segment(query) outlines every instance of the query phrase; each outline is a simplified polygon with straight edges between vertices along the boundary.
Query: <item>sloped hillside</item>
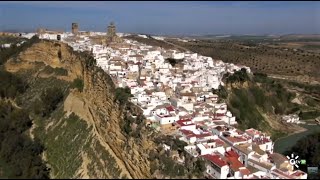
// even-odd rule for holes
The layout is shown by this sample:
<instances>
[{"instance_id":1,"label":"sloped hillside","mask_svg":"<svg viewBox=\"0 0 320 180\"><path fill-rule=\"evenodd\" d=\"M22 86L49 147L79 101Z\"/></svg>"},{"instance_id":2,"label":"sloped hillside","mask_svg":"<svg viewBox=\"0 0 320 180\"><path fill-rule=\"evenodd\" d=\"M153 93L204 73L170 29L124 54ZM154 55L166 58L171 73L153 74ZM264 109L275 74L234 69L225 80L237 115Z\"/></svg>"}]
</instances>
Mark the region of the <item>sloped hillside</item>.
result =
<instances>
[{"instance_id":1,"label":"sloped hillside","mask_svg":"<svg viewBox=\"0 0 320 180\"><path fill-rule=\"evenodd\" d=\"M296 112L300 107L300 105L292 102L296 95L295 93L287 91L280 83L269 78L263 74L257 74L253 75L247 74L245 68L231 75L229 74L225 75L224 80L226 83L226 87L221 87L216 93L220 95L218 96L227 103L230 110L236 117L239 125L239 128L243 130L249 128L255 128L269 133L274 140L287 134L302 130L302 128L296 125L285 123L281 121L281 116L287 114Z\"/></svg>"},{"instance_id":2,"label":"sloped hillside","mask_svg":"<svg viewBox=\"0 0 320 180\"><path fill-rule=\"evenodd\" d=\"M122 105L115 97L115 88L110 77L99 68L95 67L95 61L87 54L74 52L66 44L41 40L8 59L4 66L6 71L24 79L28 87L13 100L20 106L29 110L33 124L29 133L32 139L39 139L44 146L44 152L42 158L50 169L50 178L151 178L150 165L148 158L149 150L154 148L154 144L144 134L143 119L131 122L138 125L139 130L132 130L136 137L129 135L124 131L123 126L130 113L139 114L138 110L131 104Z\"/></svg>"}]
</instances>

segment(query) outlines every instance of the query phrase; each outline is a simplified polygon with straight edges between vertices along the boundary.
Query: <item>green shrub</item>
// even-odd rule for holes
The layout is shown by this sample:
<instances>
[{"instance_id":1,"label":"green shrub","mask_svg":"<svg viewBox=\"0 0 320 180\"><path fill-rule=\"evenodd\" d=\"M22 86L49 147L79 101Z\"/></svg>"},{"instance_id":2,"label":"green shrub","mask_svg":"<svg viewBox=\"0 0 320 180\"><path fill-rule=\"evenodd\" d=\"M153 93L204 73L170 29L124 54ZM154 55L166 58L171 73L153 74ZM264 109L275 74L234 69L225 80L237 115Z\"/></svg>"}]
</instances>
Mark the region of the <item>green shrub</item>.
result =
<instances>
[{"instance_id":1,"label":"green shrub","mask_svg":"<svg viewBox=\"0 0 320 180\"><path fill-rule=\"evenodd\" d=\"M38 139L31 140L25 133L32 126L32 122L29 117L29 113L23 109L17 109L10 104L0 101L0 137L1 141L0 146L0 168L2 171L0 174L0 178L27 179L49 179L49 172L44 162L42 162L40 155L44 149L43 145L40 143Z\"/></svg>"},{"instance_id":2,"label":"green shrub","mask_svg":"<svg viewBox=\"0 0 320 180\"><path fill-rule=\"evenodd\" d=\"M59 67L54 68L48 65L44 68L43 72L44 71L46 74L50 74L54 73L55 75L62 76L66 76L68 75L68 71L66 69Z\"/></svg>"},{"instance_id":3,"label":"green shrub","mask_svg":"<svg viewBox=\"0 0 320 180\"><path fill-rule=\"evenodd\" d=\"M167 58L166 61L170 63L172 66L173 67L175 67L175 65L183 61L185 59L177 59L171 58Z\"/></svg>"},{"instance_id":4,"label":"green shrub","mask_svg":"<svg viewBox=\"0 0 320 180\"><path fill-rule=\"evenodd\" d=\"M302 120L313 119L314 119L320 116L320 111L309 111L307 112L301 112L300 111L299 116Z\"/></svg>"},{"instance_id":5,"label":"green shrub","mask_svg":"<svg viewBox=\"0 0 320 180\"><path fill-rule=\"evenodd\" d=\"M131 91L129 87L122 88L118 87L117 89L116 87L115 94L115 99L120 102L121 105L123 105L127 103L128 102L128 98L134 96L131 93Z\"/></svg>"},{"instance_id":6,"label":"green shrub","mask_svg":"<svg viewBox=\"0 0 320 180\"><path fill-rule=\"evenodd\" d=\"M40 97L40 98L42 102L43 109L42 113L42 116L47 116L56 109L58 104L62 101L64 96L63 92L60 88L56 87L52 87L54 88L48 88L44 91L42 93Z\"/></svg>"},{"instance_id":7,"label":"green shrub","mask_svg":"<svg viewBox=\"0 0 320 180\"><path fill-rule=\"evenodd\" d=\"M71 88L77 88L81 93L83 91L84 83L82 79L78 78L76 78L72 83Z\"/></svg>"},{"instance_id":8,"label":"green shrub","mask_svg":"<svg viewBox=\"0 0 320 180\"><path fill-rule=\"evenodd\" d=\"M250 80L250 79L245 68L241 68L241 70L239 71L234 72L234 74L227 76L226 81L227 83L244 82Z\"/></svg>"},{"instance_id":9,"label":"green shrub","mask_svg":"<svg viewBox=\"0 0 320 180\"><path fill-rule=\"evenodd\" d=\"M67 70L63 68L58 67L54 69L55 74L61 76L67 76L68 75L68 71Z\"/></svg>"},{"instance_id":10,"label":"green shrub","mask_svg":"<svg viewBox=\"0 0 320 180\"><path fill-rule=\"evenodd\" d=\"M6 71L0 70L0 80L1 84L0 89L0 97L14 98L17 94L22 93L26 90L28 86L27 85L22 79L11 73Z\"/></svg>"}]
</instances>

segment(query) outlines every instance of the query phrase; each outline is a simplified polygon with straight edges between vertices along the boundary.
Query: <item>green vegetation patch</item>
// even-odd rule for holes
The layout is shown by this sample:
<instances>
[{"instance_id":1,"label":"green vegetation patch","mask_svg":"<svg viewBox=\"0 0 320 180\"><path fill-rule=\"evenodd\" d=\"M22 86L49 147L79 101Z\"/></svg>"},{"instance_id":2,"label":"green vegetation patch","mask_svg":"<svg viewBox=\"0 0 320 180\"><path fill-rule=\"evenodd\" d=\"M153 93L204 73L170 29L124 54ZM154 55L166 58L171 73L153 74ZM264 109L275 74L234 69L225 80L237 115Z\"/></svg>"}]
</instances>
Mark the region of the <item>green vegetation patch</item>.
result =
<instances>
[{"instance_id":1,"label":"green vegetation patch","mask_svg":"<svg viewBox=\"0 0 320 180\"><path fill-rule=\"evenodd\" d=\"M0 80L1 84L0 89L0 97L4 98L5 97L9 98L13 98L22 93L27 89L27 85L25 81L22 80L22 79L11 73L3 70L0 70Z\"/></svg>"},{"instance_id":2,"label":"green vegetation patch","mask_svg":"<svg viewBox=\"0 0 320 180\"><path fill-rule=\"evenodd\" d=\"M50 67L52 66L47 65L44 69L43 72L45 72L47 74L54 74L58 76L68 76L68 71L66 69L58 67L54 68Z\"/></svg>"},{"instance_id":3,"label":"green vegetation patch","mask_svg":"<svg viewBox=\"0 0 320 180\"><path fill-rule=\"evenodd\" d=\"M52 125L46 132L44 125L47 125L52 122L48 121L39 126L37 132L40 134L37 134L41 139L44 143L46 148L46 154L48 163L52 169L51 177L60 178L72 178L82 163L82 158L80 152L84 150L89 147L90 139L92 138L89 133L93 127L88 127L85 121L80 119L79 117L72 113L67 117L60 119L50 119L54 121ZM62 108L55 112L60 114L61 117L64 114ZM43 119L40 120L43 121Z\"/></svg>"},{"instance_id":4,"label":"green vegetation patch","mask_svg":"<svg viewBox=\"0 0 320 180\"><path fill-rule=\"evenodd\" d=\"M117 89L116 87L115 94L115 100L116 100L122 105L126 104L128 101L129 97L130 97L134 96L131 93L131 91L129 87L125 87L125 88L118 87Z\"/></svg>"},{"instance_id":5,"label":"green vegetation patch","mask_svg":"<svg viewBox=\"0 0 320 180\"><path fill-rule=\"evenodd\" d=\"M84 83L82 79L78 78L77 78L72 82L71 87L71 88L75 88L79 90L81 93L83 91Z\"/></svg>"},{"instance_id":6,"label":"green vegetation patch","mask_svg":"<svg viewBox=\"0 0 320 180\"><path fill-rule=\"evenodd\" d=\"M299 113L299 117L303 120L314 119L320 116L320 111L316 110L315 111L301 112Z\"/></svg>"},{"instance_id":7,"label":"green vegetation patch","mask_svg":"<svg viewBox=\"0 0 320 180\"><path fill-rule=\"evenodd\" d=\"M40 155L44 149L43 145L36 138L33 142L25 133L32 126L32 122L29 117L29 113L24 109L19 109L14 107L9 103L4 102L0 101L0 166L0 178L26 178L47 179L49 176L49 170L42 161Z\"/></svg>"},{"instance_id":8,"label":"green vegetation patch","mask_svg":"<svg viewBox=\"0 0 320 180\"><path fill-rule=\"evenodd\" d=\"M164 59L172 65L172 67L175 67L175 65L180 63L184 61L184 59L180 59L170 58L166 58L168 59Z\"/></svg>"}]
</instances>

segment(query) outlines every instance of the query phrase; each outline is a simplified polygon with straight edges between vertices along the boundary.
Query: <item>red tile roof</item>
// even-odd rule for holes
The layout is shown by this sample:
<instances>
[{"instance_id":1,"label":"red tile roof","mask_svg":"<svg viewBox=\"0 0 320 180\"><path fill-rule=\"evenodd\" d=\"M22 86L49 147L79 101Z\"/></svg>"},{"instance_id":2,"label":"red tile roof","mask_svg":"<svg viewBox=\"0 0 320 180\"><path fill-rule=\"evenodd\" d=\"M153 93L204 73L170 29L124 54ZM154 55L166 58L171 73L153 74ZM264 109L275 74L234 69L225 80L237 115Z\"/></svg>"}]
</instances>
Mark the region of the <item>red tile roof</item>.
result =
<instances>
[{"instance_id":1,"label":"red tile roof","mask_svg":"<svg viewBox=\"0 0 320 180\"><path fill-rule=\"evenodd\" d=\"M176 121L177 124L181 126L185 126L186 124L184 123L188 122L192 122L193 121L186 119L188 120L184 120L180 119L181 120Z\"/></svg>"},{"instance_id":2,"label":"red tile roof","mask_svg":"<svg viewBox=\"0 0 320 180\"><path fill-rule=\"evenodd\" d=\"M226 157L227 162L230 163L230 168L234 171L238 171L240 167L244 167L244 165L237 159L239 158L233 157Z\"/></svg>"},{"instance_id":3,"label":"red tile roof","mask_svg":"<svg viewBox=\"0 0 320 180\"><path fill-rule=\"evenodd\" d=\"M166 109L170 112L175 111L173 106L167 106Z\"/></svg>"},{"instance_id":4,"label":"red tile roof","mask_svg":"<svg viewBox=\"0 0 320 180\"><path fill-rule=\"evenodd\" d=\"M202 134L195 134L196 138L201 138L211 136L213 135L210 133L204 133Z\"/></svg>"},{"instance_id":5,"label":"red tile roof","mask_svg":"<svg viewBox=\"0 0 320 180\"><path fill-rule=\"evenodd\" d=\"M193 135L195 134L192 132L193 131L182 129L180 129L180 132L186 136Z\"/></svg>"},{"instance_id":6,"label":"red tile roof","mask_svg":"<svg viewBox=\"0 0 320 180\"><path fill-rule=\"evenodd\" d=\"M219 167L222 167L228 164L223 160L221 159L219 155L215 155L207 154L202 156L203 158L208 160Z\"/></svg>"},{"instance_id":7,"label":"red tile roof","mask_svg":"<svg viewBox=\"0 0 320 180\"><path fill-rule=\"evenodd\" d=\"M231 149L230 151L226 151L225 156L228 157L234 157L238 159L240 157L235 151Z\"/></svg>"},{"instance_id":8,"label":"red tile roof","mask_svg":"<svg viewBox=\"0 0 320 180\"><path fill-rule=\"evenodd\" d=\"M249 175L251 172L246 168L240 168L239 170L242 175Z\"/></svg>"},{"instance_id":9,"label":"red tile roof","mask_svg":"<svg viewBox=\"0 0 320 180\"><path fill-rule=\"evenodd\" d=\"M252 141L255 142L257 144L264 144L271 141L270 139L266 138L257 138Z\"/></svg>"},{"instance_id":10,"label":"red tile roof","mask_svg":"<svg viewBox=\"0 0 320 180\"><path fill-rule=\"evenodd\" d=\"M219 139L215 139L216 144L221 146L225 144L225 142Z\"/></svg>"},{"instance_id":11,"label":"red tile roof","mask_svg":"<svg viewBox=\"0 0 320 180\"><path fill-rule=\"evenodd\" d=\"M276 173L286 178L292 179L293 177L289 175L278 169L274 169L273 171L272 169L273 173Z\"/></svg>"},{"instance_id":12,"label":"red tile roof","mask_svg":"<svg viewBox=\"0 0 320 180\"><path fill-rule=\"evenodd\" d=\"M227 137L228 140L233 143L239 142L243 142L247 140L246 139L239 137Z\"/></svg>"},{"instance_id":13,"label":"red tile roof","mask_svg":"<svg viewBox=\"0 0 320 180\"><path fill-rule=\"evenodd\" d=\"M297 171L290 175L296 176L300 176L305 174L305 172L298 170Z\"/></svg>"},{"instance_id":14,"label":"red tile roof","mask_svg":"<svg viewBox=\"0 0 320 180\"><path fill-rule=\"evenodd\" d=\"M226 115L223 113L216 113L216 117L221 117Z\"/></svg>"}]
</instances>

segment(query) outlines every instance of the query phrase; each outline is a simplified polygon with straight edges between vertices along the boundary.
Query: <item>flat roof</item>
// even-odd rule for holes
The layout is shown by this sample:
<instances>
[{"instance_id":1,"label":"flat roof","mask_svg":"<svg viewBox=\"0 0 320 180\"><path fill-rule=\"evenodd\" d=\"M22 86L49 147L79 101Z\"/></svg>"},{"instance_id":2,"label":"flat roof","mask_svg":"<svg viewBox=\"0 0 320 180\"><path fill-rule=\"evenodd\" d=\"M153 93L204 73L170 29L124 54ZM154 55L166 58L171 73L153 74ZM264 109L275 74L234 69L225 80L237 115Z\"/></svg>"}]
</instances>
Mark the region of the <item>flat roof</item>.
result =
<instances>
[{"instance_id":1,"label":"flat roof","mask_svg":"<svg viewBox=\"0 0 320 180\"><path fill-rule=\"evenodd\" d=\"M252 163L256 164L266 169L271 170L271 168L274 166L269 163L263 162L259 162L252 159L247 160Z\"/></svg>"}]
</instances>

